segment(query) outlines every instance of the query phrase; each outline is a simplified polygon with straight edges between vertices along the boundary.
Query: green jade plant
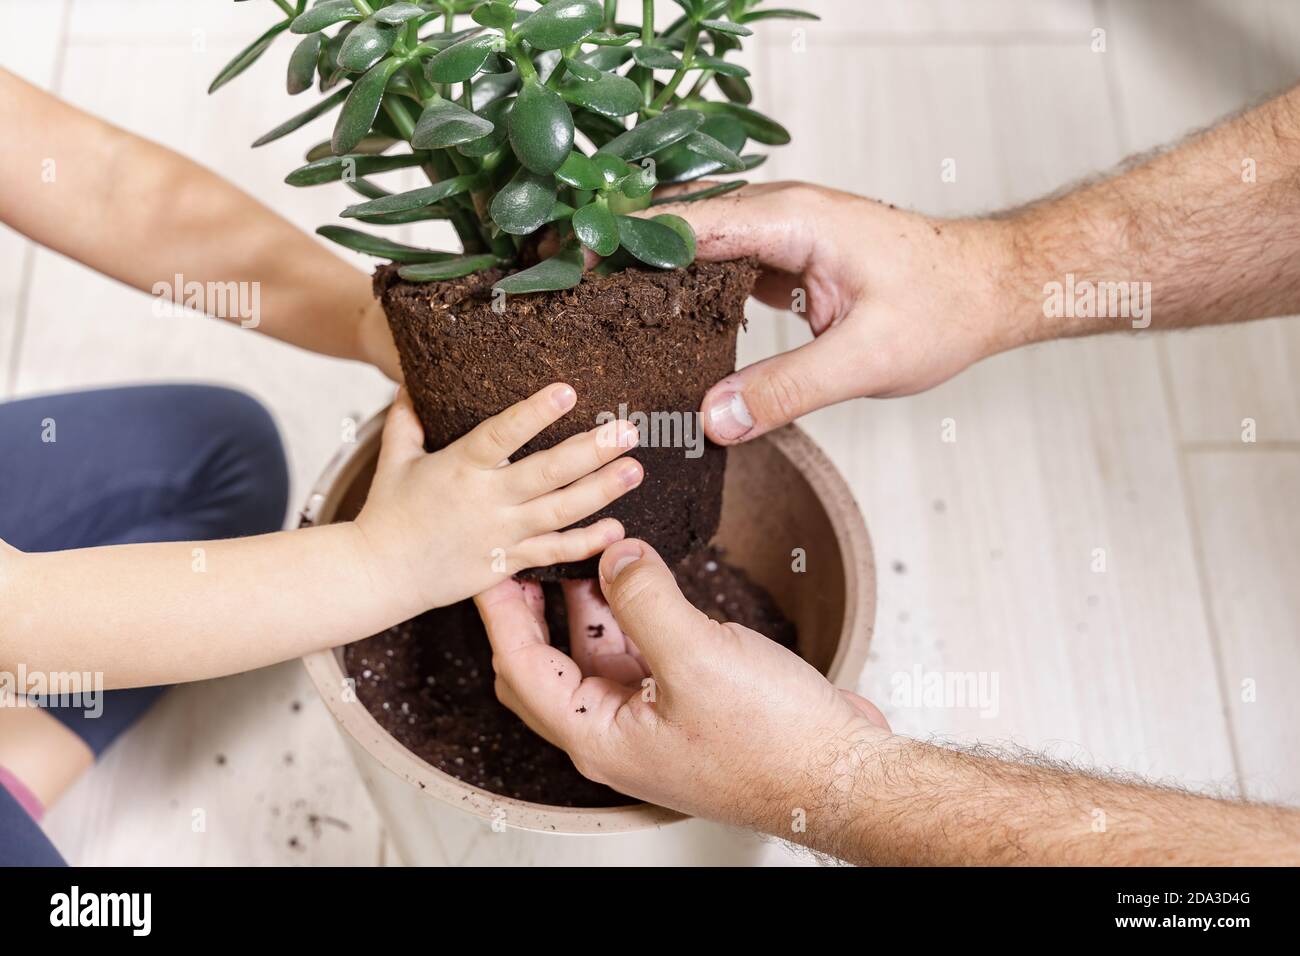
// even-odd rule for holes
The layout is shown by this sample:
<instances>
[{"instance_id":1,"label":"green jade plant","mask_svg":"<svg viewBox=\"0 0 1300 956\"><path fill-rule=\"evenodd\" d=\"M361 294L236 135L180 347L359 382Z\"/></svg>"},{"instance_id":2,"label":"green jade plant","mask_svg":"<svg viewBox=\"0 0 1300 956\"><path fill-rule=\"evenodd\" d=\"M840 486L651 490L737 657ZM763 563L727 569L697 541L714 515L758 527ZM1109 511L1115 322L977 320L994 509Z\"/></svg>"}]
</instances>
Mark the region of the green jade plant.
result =
<instances>
[{"instance_id":1,"label":"green jade plant","mask_svg":"<svg viewBox=\"0 0 1300 956\"><path fill-rule=\"evenodd\" d=\"M616 0L544 0L535 9L519 9L514 0L428 0L417 2L370 0L273 0L285 16L240 53L213 80L211 93L248 68L285 32L302 36L288 61L287 91L299 95L315 85L326 97L254 141L255 148L278 139L335 109L339 111L331 139L314 147L285 181L297 187L343 181L365 199L343 211L342 217L377 226L446 219L464 247L460 253L421 249L340 225L321 226L318 233L348 248L398 263L401 278L417 282L453 279L491 268L514 270L493 287L510 294L569 289L582 281L585 247L602 257L600 272L616 272L635 261L660 269L686 268L695 258L695 238L686 220L670 215L637 218L628 214L667 200L652 198L655 187L754 169L764 157L743 153L747 141L776 146L790 141L785 128L752 108L746 68L726 58L752 33L749 24L771 18L817 19L811 12L761 7L762 0L673 0L682 13L664 31L655 32L655 0L643 0L641 24L618 22ZM393 194L369 180L375 174L419 166L432 184ZM741 180L672 196L673 203L702 199L740 188ZM540 234L549 228L559 239L557 254L537 262ZM457 17L467 14L475 25L457 30ZM723 99L705 98L715 88Z\"/></svg>"}]
</instances>

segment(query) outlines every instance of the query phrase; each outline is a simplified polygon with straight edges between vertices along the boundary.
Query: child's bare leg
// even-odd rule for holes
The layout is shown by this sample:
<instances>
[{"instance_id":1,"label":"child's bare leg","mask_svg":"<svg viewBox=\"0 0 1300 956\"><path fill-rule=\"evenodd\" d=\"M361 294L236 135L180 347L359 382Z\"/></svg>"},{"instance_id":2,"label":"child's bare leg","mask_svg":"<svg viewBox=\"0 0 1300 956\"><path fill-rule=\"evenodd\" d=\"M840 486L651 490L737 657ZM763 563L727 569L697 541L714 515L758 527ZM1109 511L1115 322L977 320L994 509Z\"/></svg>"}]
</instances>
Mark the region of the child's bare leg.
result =
<instances>
[{"instance_id":1,"label":"child's bare leg","mask_svg":"<svg viewBox=\"0 0 1300 956\"><path fill-rule=\"evenodd\" d=\"M16 793L15 797L38 819L93 763L95 755L89 746L75 733L46 711L33 707L0 707L0 783L7 784L11 792L21 785L35 802L34 807ZM5 779L6 771L13 779Z\"/></svg>"},{"instance_id":2,"label":"child's bare leg","mask_svg":"<svg viewBox=\"0 0 1300 956\"><path fill-rule=\"evenodd\" d=\"M249 397L229 390L200 386L147 386L45 396L0 405L0 536L22 550L37 552L141 542L227 538L279 530L283 523L287 494L286 466L276 431L267 413ZM62 862L35 823L92 762L166 690L159 686L105 692L92 686L95 695L47 702L62 706L16 707L10 699L0 706L0 864L55 864ZM44 675L53 689L55 675Z\"/></svg>"}]
</instances>

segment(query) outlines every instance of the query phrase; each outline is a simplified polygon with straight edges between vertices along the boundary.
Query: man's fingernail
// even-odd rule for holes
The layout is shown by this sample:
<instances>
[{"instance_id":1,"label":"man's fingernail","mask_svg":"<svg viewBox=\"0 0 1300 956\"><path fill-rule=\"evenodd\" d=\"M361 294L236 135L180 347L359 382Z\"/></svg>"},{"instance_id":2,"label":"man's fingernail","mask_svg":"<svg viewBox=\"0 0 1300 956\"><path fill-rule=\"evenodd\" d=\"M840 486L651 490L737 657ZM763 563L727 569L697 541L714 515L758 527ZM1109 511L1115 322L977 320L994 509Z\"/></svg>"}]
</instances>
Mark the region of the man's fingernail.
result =
<instances>
[{"instance_id":1,"label":"man's fingernail","mask_svg":"<svg viewBox=\"0 0 1300 956\"><path fill-rule=\"evenodd\" d=\"M643 470L639 463L633 460L626 463L619 469L619 477L626 487L633 488L641 483L643 475Z\"/></svg>"},{"instance_id":2,"label":"man's fingernail","mask_svg":"<svg viewBox=\"0 0 1300 956\"><path fill-rule=\"evenodd\" d=\"M712 432L718 437L730 441L740 439L754 427L755 423L740 392L733 392L718 397L710 406L708 413Z\"/></svg>"},{"instance_id":3,"label":"man's fingernail","mask_svg":"<svg viewBox=\"0 0 1300 956\"><path fill-rule=\"evenodd\" d=\"M614 581L626 567L642 557L642 550L638 547L632 547L630 550L616 561L611 569L609 580Z\"/></svg>"}]
</instances>

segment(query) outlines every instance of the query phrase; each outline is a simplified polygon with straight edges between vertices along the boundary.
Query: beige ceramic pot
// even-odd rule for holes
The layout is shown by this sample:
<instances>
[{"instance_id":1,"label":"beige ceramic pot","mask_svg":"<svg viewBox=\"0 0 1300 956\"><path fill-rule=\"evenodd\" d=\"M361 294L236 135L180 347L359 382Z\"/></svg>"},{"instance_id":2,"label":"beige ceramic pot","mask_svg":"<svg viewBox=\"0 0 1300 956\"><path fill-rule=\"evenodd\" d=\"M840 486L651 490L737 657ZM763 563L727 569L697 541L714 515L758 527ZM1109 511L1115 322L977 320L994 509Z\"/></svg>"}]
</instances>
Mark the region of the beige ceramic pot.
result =
<instances>
[{"instance_id":1,"label":"beige ceramic pot","mask_svg":"<svg viewBox=\"0 0 1300 956\"><path fill-rule=\"evenodd\" d=\"M337 649L305 657L308 672L338 724L402 859L410 865L739 865L799 859L778 844L644 803L613 808L579 809L541 805L503 797L461 782L418 758L384 731L352 693ZM800 654L840 686L853 688L866 658L875 612L875 570L867 528L846 484L819 448L798 428L790 426L731 450L727 469L723 513L717 540L732 561L768 590L798 629ZM354 517L365 498L380 444L382 414L370 420L329 465L303 511L303 523L322 524Z\"/></svg>"}]
</instances>

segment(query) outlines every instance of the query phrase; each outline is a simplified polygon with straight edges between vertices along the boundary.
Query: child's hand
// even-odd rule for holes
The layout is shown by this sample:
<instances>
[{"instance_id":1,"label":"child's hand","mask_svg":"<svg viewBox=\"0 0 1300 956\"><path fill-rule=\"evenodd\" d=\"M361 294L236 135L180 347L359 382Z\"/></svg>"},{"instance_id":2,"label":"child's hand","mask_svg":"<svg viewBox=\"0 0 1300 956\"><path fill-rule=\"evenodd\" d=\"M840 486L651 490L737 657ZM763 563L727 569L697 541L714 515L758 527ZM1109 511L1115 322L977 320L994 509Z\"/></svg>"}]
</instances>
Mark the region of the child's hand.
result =
<instances>
[{"instance_id":1,"label":"child's hand","mask_svg":"<svg viewBox=\"0 0 1300 956\"><path fill-rule=\"evenodd\" d=\"M625 535L621 523L611 518L567 531L559 530L596 512L641 483L644 471L636 460L612 461L636 444L638 430L626 421L611 422L514 463L505 463L509 456L569 410L577 400L572 387L555 383L486 421L452 444L430 455L423 451L423 431L406 391L400 389L385 424L377 471L365 505L355 521L377 587L392 589L411 615L471 597L522 569L580 560L594 555Z\"/></svg>"}]
</instances>

